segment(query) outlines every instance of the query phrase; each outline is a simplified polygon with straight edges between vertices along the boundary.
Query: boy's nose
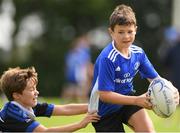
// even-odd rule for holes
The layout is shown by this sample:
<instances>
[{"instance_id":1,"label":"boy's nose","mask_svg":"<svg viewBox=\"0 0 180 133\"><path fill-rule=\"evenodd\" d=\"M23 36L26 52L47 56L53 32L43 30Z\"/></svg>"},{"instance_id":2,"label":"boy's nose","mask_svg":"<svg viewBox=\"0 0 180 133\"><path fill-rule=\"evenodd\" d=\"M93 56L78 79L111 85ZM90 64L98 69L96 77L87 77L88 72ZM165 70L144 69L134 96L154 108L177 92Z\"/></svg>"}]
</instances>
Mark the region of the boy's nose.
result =
<instances>
[{"instance_id":1,"label":"boy's nose","mask_svg":"<svg viewBox=\"0 0 180 133\"><path fill-rule=\"evenodd\" d=\"M36 90L36 94L39 95L39 91Z\"/></svg>"},{"instance_id":2,"label":"boy's nose","mask_svg":"<svg viewBox=\"0 0 180 133\"><path fill-rule=\"evenodd\" d=\"M127 33L125 33L124 36L124 38L129 38L131 36Z\"/></svg>"}]
</instances>

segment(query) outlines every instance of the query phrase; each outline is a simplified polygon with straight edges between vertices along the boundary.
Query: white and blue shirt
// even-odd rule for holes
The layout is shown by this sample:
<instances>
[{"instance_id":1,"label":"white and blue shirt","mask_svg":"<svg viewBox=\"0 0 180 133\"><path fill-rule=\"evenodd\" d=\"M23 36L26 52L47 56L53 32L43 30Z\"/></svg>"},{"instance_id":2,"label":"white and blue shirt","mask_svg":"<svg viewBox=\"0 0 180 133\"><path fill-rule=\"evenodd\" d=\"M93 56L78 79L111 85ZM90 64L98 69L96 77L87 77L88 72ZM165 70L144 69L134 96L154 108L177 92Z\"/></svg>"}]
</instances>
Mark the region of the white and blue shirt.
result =
<instances>
[{"instance_id":1,"label":"white and blue shirt","mask_svg":"<svg viewBox=\"0 0 180 133\"><path fill-rule=\"evenodd\" d=\"M98 90L101 91L110 91L125 95L126 95L130 94L133 90L133 79L138 72L140 73L141 77L145 78L149 78L152 79L158 76L158 74L148 59L145 53L142 48L139 47L134 45L131 45L129 49L130 53L128 58L124 56L116 49L114 45L114 41L111 43L107 45L103 50L98 57L95 64L94 69L93 87L91 92L91 96L89 106L89 111L98 110L98 115L103 116L110 113L115 112L120 109L123 105L119 105L106 103L100 100L98 94Z\"/></svg>"},{"instance_id":2,"label":"white and blue shirt","mask_svg":"<svg viewBox=\"0 0 180 133\"><path fill-rule=\"evenodd\" d=\"M6 103L2 110L0 110L0 132L33 132L33 131L36 127L40 125L40 123L35 120L35 117L41 117L39 116L49 117L51 116L54 108L54 105L52 104L42 103L38 103L32 110L28 110L16 102L15 101L11 101L11 102Z\"/></svg>"}]
</instances>

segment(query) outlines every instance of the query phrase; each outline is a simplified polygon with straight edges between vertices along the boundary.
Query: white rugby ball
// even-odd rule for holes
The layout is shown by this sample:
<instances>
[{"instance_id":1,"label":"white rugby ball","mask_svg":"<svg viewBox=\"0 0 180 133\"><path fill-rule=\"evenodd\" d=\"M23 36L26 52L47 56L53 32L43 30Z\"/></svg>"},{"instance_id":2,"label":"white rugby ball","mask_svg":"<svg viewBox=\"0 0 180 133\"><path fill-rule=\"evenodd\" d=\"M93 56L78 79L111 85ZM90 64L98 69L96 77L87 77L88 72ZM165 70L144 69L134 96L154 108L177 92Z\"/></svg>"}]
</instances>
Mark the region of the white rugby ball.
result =
<instances>
[{"instance_id":1,"label":"white rugby ball","mask_svg":"<svg viewBox=\"0 0 180 133\"><path fill-rule=\"evenodd\" d=\"M174 99L174 95L175 89L171 82L170 82L165 79L161 78L156 78L158 79L154 79L150 84L148 88L148 94L151 98L151 100L150 100L153 105L153 109L154 113L161 117L165 118L169 117L175 112L176 108L176 104Z\"/></svg>"}]
</instances>

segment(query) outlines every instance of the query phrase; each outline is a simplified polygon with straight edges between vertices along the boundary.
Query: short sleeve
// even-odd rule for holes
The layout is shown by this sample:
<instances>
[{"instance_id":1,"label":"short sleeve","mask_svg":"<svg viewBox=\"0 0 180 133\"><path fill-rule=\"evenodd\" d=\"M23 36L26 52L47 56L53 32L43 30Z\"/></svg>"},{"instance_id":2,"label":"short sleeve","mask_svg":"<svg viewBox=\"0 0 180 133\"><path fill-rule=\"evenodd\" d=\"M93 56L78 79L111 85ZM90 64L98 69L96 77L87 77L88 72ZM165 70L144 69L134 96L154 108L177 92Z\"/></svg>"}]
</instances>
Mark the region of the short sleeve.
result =
<instances>
[{"instance_id":1,"label":"short sleeve","mask_svg":"<svg viewBox=\"0 0 180 133\"><path fill-rule=\"evenodd\" d=\"M158 74L149 60L144 52L144 50L141 57L141 61L139 71L142 78L148 78L152 79L158 76Z\"/></svg>"},{"instance_id":2,"label":"short sleeve","mask_svg":"<svg viewBox=\"0 0 180 133\"><path fill-rule=\"evenodd\" d=\"M99 65L99 73L98 86L98 90L107 91L113 91L114 89L115 84L114 81L115 74L114 69L114 64L107 58L103 58L105 59L101 59Z\"/></svg>"},{"instance_id":3,"label":"short sleeve","mask_svg":"<svg viewBox=\"0 0 180 133\"><path fill-rule=\"evenodd\" d=\"M45 116L50 117L52 114L54 107L54 105L52 104L43 103L39 103L32 109L34 110L34 114L37 116Z\"/></svg>"}]
</instances>

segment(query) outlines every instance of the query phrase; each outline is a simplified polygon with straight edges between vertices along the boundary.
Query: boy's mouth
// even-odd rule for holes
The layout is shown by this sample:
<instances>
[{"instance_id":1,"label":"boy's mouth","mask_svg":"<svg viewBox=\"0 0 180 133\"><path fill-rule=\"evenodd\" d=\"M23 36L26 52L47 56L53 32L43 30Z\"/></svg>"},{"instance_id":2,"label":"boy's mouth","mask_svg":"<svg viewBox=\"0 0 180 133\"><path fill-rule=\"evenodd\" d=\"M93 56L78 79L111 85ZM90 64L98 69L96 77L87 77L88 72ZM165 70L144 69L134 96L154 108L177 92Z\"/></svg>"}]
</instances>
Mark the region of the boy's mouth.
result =
<instances>
[{"instance_id":1,"label":"boy's mouth","mask_svg":"<svg viewBox=\"0 0 180 133\"><path fill-rule=\"evenodd\" d=\"M38 96L37 95L34 99L33 97L33 100L37 100Z\"/></svg>"},{"instance_id":2,"label":"boy's mouth","mask_svg":"<svg viewBox=\"0 0 180 133\"><path fill-rule=\"evenodd\" d=\"M132 41L123 41L123 43L130 43Z\"/></svg>"}]
</instances>

